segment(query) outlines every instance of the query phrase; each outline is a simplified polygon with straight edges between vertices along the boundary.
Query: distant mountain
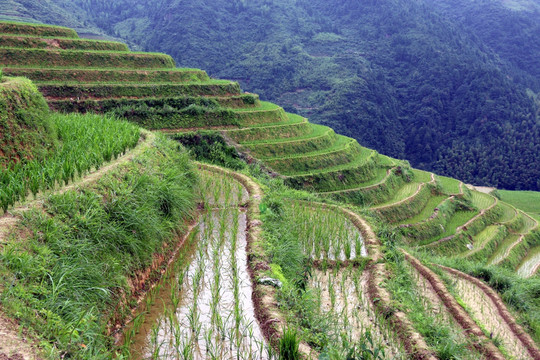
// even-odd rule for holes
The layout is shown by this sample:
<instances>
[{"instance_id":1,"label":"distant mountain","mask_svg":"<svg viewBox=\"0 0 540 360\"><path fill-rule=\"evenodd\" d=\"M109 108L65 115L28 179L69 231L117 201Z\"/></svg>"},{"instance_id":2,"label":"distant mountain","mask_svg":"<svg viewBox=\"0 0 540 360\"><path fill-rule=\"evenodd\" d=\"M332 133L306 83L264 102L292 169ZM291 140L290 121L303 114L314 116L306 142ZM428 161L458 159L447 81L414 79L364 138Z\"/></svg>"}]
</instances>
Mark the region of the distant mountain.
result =
<instances>
[{"instance_id":1,"label":"distant mountain","mask_svg":"<svg viewBox=\"0 0 540 360\"><path fill-rule=\"evenodd\" d=\"M51 0L39 3L56 10L63 9L83 25L100 29L112 36L122 38L144 50L161 51L171 54L180 66L205 68L212 76L239 80L244 88L321 123L334 127L337 131L356 138L364 145L389 155L407 159L415 166L459 178L467 182L509 189L540 190L540 129L537 100L540 87L540 9L538 1L452 0L429 1L425 0L298 0L294 2L286 0L162 0L149 2L140 0ZM29 11L30 16L37 20L60 23L40 12ZM28 10L36 0L10 0Z\"/></svg>"}]
</instances>

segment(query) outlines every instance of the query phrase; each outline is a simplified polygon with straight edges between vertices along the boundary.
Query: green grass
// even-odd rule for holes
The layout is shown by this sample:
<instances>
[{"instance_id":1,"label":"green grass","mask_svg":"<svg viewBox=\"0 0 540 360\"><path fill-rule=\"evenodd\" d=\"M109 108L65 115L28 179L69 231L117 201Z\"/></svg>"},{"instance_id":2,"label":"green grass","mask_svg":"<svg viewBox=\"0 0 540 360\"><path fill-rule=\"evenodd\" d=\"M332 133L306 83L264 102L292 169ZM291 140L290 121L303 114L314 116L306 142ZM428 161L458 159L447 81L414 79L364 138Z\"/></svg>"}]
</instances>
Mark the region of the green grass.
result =
<instances>
[{"instance_id":1,"label":"green grass","mask_svg":"<svg viewBox=\"0 0 540 360\"><path fill-rule=\"evenodd\" d=\"M268 159L285 158L289 156L289 154L308 154L317 151L322 151L330 148L337 142L337 136L332 129L325 127L320 128L317 125L317 129L313 132L312 136L304 135L293 138L285 138L277 139L277 141L260 143L242 144L242 146L250 150L251 153L256 157L260 159Z\"/></svg>"},{"instance_id":2,"label":"green grass","mask_svg":"<svg viewBox=\"0 0 540 360\"><path fill-rule=\"evenodd\" d=\"M132 69L149 68L153 69L158 68L175 68L175 61L168 55L156 53L118 52L70 50L21 49L17 48L0 48L0 65L5 66L15 66L26 65L26 66L83 68L90 67L113 68L127 67Z\"/></svg>"},{"instance_id":3,"label":"green grass","mask_svg":"<svg viewBox=\"0 0 540 360\"><path fill-rule=\"evenodd\" d=\"M372 186L378 184L387 178L388 168L378 167L375 171L375 176L367 181L359 183L352 183L349 187L345 188L335 191L324 193L322 194L330 194L336 192L343 193L355 191Z\"/></svg>"},{"instance_id":4,"label":"green grass","mask_svg":"<svg viewBox=\"0 0 540 360\"><path fill-rule=\"evenodd\" d=\"M22 78L12 78L4 76L0 73L0 148L1 152L0 161L0 177L5 168L17 163L24 163L28 160L41 160L55 147L57 139L55 130L48 114L49 110L44 99L35 86L29 80ZM0 198L3 191L0 187Z\"/></svg>"},{"instance_id":5,"label":"green grass","mask_svg":"<svg viewBox=\"0 0 540 360\"><path fill-rule=\"evenodd\" d=\"M505 255L505 254L509 248L513 246L519 239L521 235L515 234L509 234L499 245L496 249L495 251L488 260L487 263L489 265L495 263L497 263L502 260Z\"/></svg>"},{"instance_id":6,"label":"green grass","mask_svg":"<svg viewBox=\"0 0 540 360\"><path fill-rule=\"evenodd\" d=\"M474 249L461 254L462 256L467 257L472 255L485 248L487 244L491 241L498 235L501 230L502 225L491 225L488 226L478 234L473 237L474 241Z\"/></svg>"},{"instance_id":7,"label":"green grass","mask_svg":"<svg viewBox=\"0 0 540 360\"><path fill-rule=\"evenodd\" d=\"M158 137L150 148L137 156L135 160L122 165L90 185L47 198L42 207L25 213L20 228L10 235L0 251L1 294L2 310L9 316L16 318L22 327L33 329L43 350L52 358L62 358L103 360L113 358L114 343L106 331L109 321L122 318L133 304L121 299L132 296L127 280L150 266L157 256L170 252L176 245L184 223L188 219L195 204L193 187L196 181L186 151L178 151L177 143Z\"/></svg>"},{"instance_id":8,"label":"green grass","mask_svg":"<svg viewBox=\"0 0 540 360\"><path fill-rule=\"evenodd\" d=\"M18 22L10 21L0 21L0 34L21 34L39 36L57 36L71 38L78 38L78 34L74 30L69 28L51 25L43 25L39 24Z\"/></svg>"},{"instance_id":9,"label":"green grass","mask_svg":"<svg viewBox=\"0 0 540 360\"><path fill-rule=\"evenodd\" d=\"M442 191L446 194L450 195L455 194L459 194L460 192L460 181L452 178L441 176L437 177L442 187Z\"/></svg>"},{"instance_id":10,"label":"green grass","mask_svg":"<svg viewBox=\"0 0 540 360\"><path fill-rule=\"evenodd\" d=\"M413 169L412 171L414 175L414 179L416 182L425 183L431 182L432 180L431 175L433 175L429 172L424 171L416 169Z\"/></svg>"},{"instance_id":11,"label":"green grass","mask_svg":"<svg viewBox=\"0 0 540 360\"><path fill-rule=\"evenodd\" d=\"M540 219L540 192L526 191L519 191L497 190L500 196L501 200L506 202L530 214L538 220Z\"/></svg>"},{"instance_id":12,"label":"green grass","mask_svg":"<svg viewBox=\"0 0 540 360\"><path fill-rule=\"evenodd\" d=\"M472 191L471 193L472 195L472 199L471 197L472 204L480 210L486 209L488 208L495 203L496 199L496 198L490 195L476 191Z\"/></svg>"},{"instance_id":13,"label":"green grass","mask_svg":"<svg viewBox=\"0 0 540 360\"><path fill-rule=\"evenodd\" d=\"M534 270L540 262L540 246L537 246L530 249L529 250L526 257L522 261L517 270L517 274L523 277L529 277L535 274Z\"/></svg>"},{"instance_id":14,"label":"green grass","mask_svg":"<svg viewBox=\"0 0 540 360\"><path fill-rule=\"evenodd\" d=\"M243 112L247 112L264 111L281 109L281 107L275 104L269 102L263 101L261 101L259 106L255 108L245 109L235 109L235 112L239 112L239 113Z\"/></svg>"},{"instance_id":15,"label":"green grass","mask_svg":"<svg viewBox=\"0 0 540 360\"><path fill-rule=\"evenodd\" d=\"M84 50L107 51L130 51L126 44L119 42L105 41L101 40L79 39L55 37L34 37L27 35L4 35L0 34L0 47L34 48L58 50Z\"/></svg>"},{"instance_id":16,"label":"green grass","mask_svg":"<svg viewBox=\"0 0 540 360\"><path fill-rule=\"evenodd\" d=\"M305 158L310 157L315 157L323 155L327 155L335 152L339 152L345 150L354 143L357 141L355 140L341 135L337 135L337 139L330 147L326 147L322 149L306 153L298 154L293 154L286 156L280 156L264 158L260 158L266 161L270 161L289 160Z\"/></svg>"},{"instance_id":17,"label":"green grass","mask_svg":"<svg viewBox=\"0 0 540 360\"><path fill-rule=\"evenodd\" d=\"M234 82L212 81L205 82L185 83L132 84L79 84L79 85L59 83L53 84L38 84L38 87L45 97L50 97L56 99L78 99L113 98L128 97L132 98L151 97L170 97L193 96L213 96L236 95L240 95L240 87L238 83Z\"/></svg>"},{"instance_id":18,"label":"green grass","mask_svg":"<svg viewBox=\"0 0 540 360\"><path fill-rule=\"evenodd\" d=\"M420 183L415 181L414 182L406 183L397 191L393 198L383 203L377 204L376 208L381 207L389 206L396 203L406 199L415 194L418 189L420 185Z\"/></svg>"},{"instance_id":19,"label":"green grass","mask_svg":"<svg viewBox=\"0 0 540 360\"><path fill-rule=\"evenodd\" d=\"M137 144L140 137L140 129L132 124L110 117L104 117L96 115L63 115L54 113L50 119L58 135L59 141L59 146L45 158L12 165L7 171L0 172L0 184L2 185L0 193L0 206L5 211L8 207L26 198L29 193L36 194L41 190L54 189L57 185L66 184L75 179L75 177L84 175L93 168L98 168L104 163L112 160Z\"/></svg>"},{"instance_id":20,"label":"green grass","mask_svg":"<svg viewBox=\"0 0 540 360\"><path fill-rule=\"evenodd\" d=\"M267 159L261 158L265 163L275 170L280 172L284 175L304 175L309 174L314 170L323 169L336 164L349 164L356 156L362 152L360 145L353 139L346 138L342 140L338 134L338 139L333 146L310 152L293 156L289 156Z\"/></svg>"},{"instance_id":21,"label":"green grass","mask_svg":"<svg viewBox=\"0 0 540 360\"><path fill-rule=\"evenodd\" d=\"M292 137L296 137L311 131L311 125L305 118L298 116L290 116L293 114L287 114L287 120L285 121L273 124L257 124L257 126L251 126L246 128L234 130L228 130L226 134L235 141L239 143L251 142L263 139L273 138L274 134L279 134L280 138Z\"/></svg>"},{"instance_id":22,"label":"green grass","mask_svg":"<svg viewBox=\"0 0 540 360\"><path fill-rule=\"evenodd\" d=\"M499 221L501 223L505 223L510 221L514 219L517 215L516 209L513 207L503 202L499 202L500 205L503 210L503 214Z\"/></svg>"},{"instance_id":23,"label":"green grass","mask_svg":"<svg viewBox=\"0 0 540 360\"><path fill-rule=\"evenodd\" d=\"M427 219L434 213L435 209L439 204L447 198L444 196L433 196L429 198L429 199L426 205L420 213L413 217L409 218L397 223L398 224L414 224Z\"/></svg>"},{"instance_id":24,"label":"green grass","mask_svg":"<svg viewBox=\"0 0 540 360\"><path fill-rule=\"evenodd\" d=\"M265 139L256 140L256 141L241 143L245 146L256 145L268 145L297 142L304 140L314 140L321 137L327 136L332 133L335 133L332 129L326 126L313 124L310 123L309 126L310 130L306 133L295 137L287 137L281 138L279 132L275 132L273 137Z\"/></svg>"},{"instance_id":25,"label":"green grass","mask_svg":"<svg viewBox=\"0 0 540 360\"><path fill-rule=\"evenodd\" d=\"M456 211L445 226L445 231L437 237L423 241L419 245L425 245L450 236L455 235L458 227L466 223L479 213L476 211Z\"/></svg>"}]
</instances>

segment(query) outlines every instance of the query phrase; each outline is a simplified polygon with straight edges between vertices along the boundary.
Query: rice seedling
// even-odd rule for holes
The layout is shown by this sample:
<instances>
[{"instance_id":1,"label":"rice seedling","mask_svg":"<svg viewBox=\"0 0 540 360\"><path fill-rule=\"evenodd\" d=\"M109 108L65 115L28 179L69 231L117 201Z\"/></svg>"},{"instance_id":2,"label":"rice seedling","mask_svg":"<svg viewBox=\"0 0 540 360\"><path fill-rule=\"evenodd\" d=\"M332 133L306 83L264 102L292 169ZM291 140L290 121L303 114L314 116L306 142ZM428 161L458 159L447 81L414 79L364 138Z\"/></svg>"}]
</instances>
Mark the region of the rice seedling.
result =
<instances>
[{"instance_id":1,"label":"rice seedling","mask_svg":"<svg viewBox=\"0 0 540 360\"><path fill-rule=\"evenodd\" d=\"M247 270L246 235L247 221L246 214L237 208L246 192L235 181L201 171L200 194L204 201L220 205L225 200L225 207L212 210L201 216L200 234L194 259L182 276L176 276L178 282L183 282L181 294L172 295L176 304L174 318L169 319L164 315L156 324L163 335L156 341L152 341L151 334L148 335L146 356L163 359L175 358L240 359L272 359L276 356L266 343L255 319L253 305L251 301L251 282ZM178 292L178 286L171 286L171 292ZM188 339L184 344L175 339ZM173 357L171 349L176 349Z\"/></svg>"},{"instance_id":2,"label":"rice seedling","mask_svg":"<svg viewBox=\"0 0 540 360\"><path fill-rule=\"evenodd\" d=\"M302 245L305 254L316 260L349 261L356 260L367 255L362 236L356 227L341 213L334 209L328 209L318 206L313 206L307 203L301 202L293 202L290 207L286 207L284 216L289 219L294 226L298 239Z\"/></svg>"},{"instance_id":3,"label":"rice seedling","mask_svg":"<svg viewBox=\"0 0 540 360\"><path fill-rule=\"evenodd\" d=\"M53 114L51 119L57 131L60 142L60 146L44 159L13 164L6 169L0 169L0 207L5 211L19 201L25 200L30 193L36 196L39 191L53 189L59 186L66 185L77 177L85 176L89 172L100 167L104 163L112 160L136 145L140 137L140 129L133 125L113 118L94 115L69 115Z\"/></svg>"}]
</instances>

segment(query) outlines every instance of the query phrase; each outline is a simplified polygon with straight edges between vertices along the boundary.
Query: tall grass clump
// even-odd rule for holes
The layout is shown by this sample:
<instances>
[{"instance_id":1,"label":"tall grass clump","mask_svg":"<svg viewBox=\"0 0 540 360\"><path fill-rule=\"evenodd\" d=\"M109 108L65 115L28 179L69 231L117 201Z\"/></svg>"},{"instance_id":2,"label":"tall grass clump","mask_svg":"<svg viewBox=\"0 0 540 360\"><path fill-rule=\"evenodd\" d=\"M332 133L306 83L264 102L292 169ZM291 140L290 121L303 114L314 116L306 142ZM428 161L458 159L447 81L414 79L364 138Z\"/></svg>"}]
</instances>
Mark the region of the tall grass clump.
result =
<instances>
[{"instance_id":1,"label":"tall grass clump","mask_svg":"<svg viewBox=\"0 0 540 360\"><path fill-rule=\"evenodd\" d=\"M0 169L2 173L10 166L17 163L24 163L32 159L41 160L56 146L56 138L53 125L48 115L49 111L46 101L31 81L21 78L4 77L0 74L0 147L1 151L0 162Z\"/></svg>"},{"instance_id":2,"label":"tall grass clump","mask_svg":"<svg viewBox=\"0 0 540 360\"><path fill-rule=\"evenodd\" d=\"M196 180L186 151L178 151L178 145L160 136L154 140L153 145L130 162L121 165L92 184L57 195L48 196L42 208L25 212L21 224L8 238L8 242L0 252L0 271L3 275L1 300L4 311L19 321L23 327L32 329L38 334L43 348L53 358L110 359L115 347L106 332L112 318L121 318L123 311L128 309L132 288L128 286L130 277L145 270L152 264L156 254L164 255L173 249L185 222L191 216L194 205L194 184Z\"/></svg>"},{"instance_id":3,"label":"tall grass clump","mask_svg":"<svg viewBox=\"0 0 540 360\"><path fill-rule=\"evenodd\" d=\"M279 360L296 360L300 359L299 348L299 341L296 330L289 328L285 330L283 335L279 343Z\"/></svg>"},{"instance_id":4,"label":"tall grass clump","mask_svg":"<svg viewBox=\"0 0 540 360\"><path fill-rule=\"evenodd\" d=\"M52 189L69 183L93 170L98 168L104 163L113 160L137 144L140 138L140 129L134 125L124 121L120 121L115 118L88 114L84 115L73 114L65 115L55 113L50 115L52 126L58 137L58 146L44 158L37 158L24 162L12 163L0 172L0 207L5 211L18 201L24 201L29 194L37 195L39 191Z\"/></svg>"}]
</instances>

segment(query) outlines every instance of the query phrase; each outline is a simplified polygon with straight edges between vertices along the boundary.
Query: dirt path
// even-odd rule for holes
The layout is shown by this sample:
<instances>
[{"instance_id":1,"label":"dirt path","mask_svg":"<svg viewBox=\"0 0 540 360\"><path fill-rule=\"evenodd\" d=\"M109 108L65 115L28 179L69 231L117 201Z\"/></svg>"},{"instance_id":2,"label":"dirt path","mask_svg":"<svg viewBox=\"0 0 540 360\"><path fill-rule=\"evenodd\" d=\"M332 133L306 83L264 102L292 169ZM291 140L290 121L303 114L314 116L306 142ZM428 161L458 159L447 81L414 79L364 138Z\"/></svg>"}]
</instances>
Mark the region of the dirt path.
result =
<instances>
[{"instance_id":1,"label":"dirt path","mask_svg":"<svg viewBox=\"0 0 540 360\"><path fill-rule=\"evenodd\" d=\"M487 358L495 360L504 360L505 358L498 348L486 337L482 330L449 292L445 285L437 275L415 258L403 250L402 251L406 258L420 273L431 285L439 297L446 307L447 311L452 315L457 323L463 328L464 332L474 340L473 344L475 348Z\"/></svg>"},{"instance_id":2,"label":"dirt path","mask_svg":"<svg viewBox=\"0 0 540 360\"><path fill-rule=\"evenodd\" d=\"M0 310L0 360L36 360L40 359L37 355L37 344L33 344L32 340L20 333L19 328L15 322L6 318Z\"/></svg>"},{"instance_id":3,"label":"dirt path","mask_svg":"<svg viewBox=\"0 0 540 360\"><path fill-rule=\"evenodd\" d=\"M514 356L520 359L527 355L532 359L540 359L540 351L534 341L516 321L506 306L501 298L493 289L483 282L471 276L454 269L442 266L438 266L459 279L458 288L461 288L460 295L469 306L473 312L476 318L480 320L492 332L500 336L507 350ZM484 312L487 307L488 313ZM503 321L499 321L502 317Z\"/></svg>"}]
</instances>

